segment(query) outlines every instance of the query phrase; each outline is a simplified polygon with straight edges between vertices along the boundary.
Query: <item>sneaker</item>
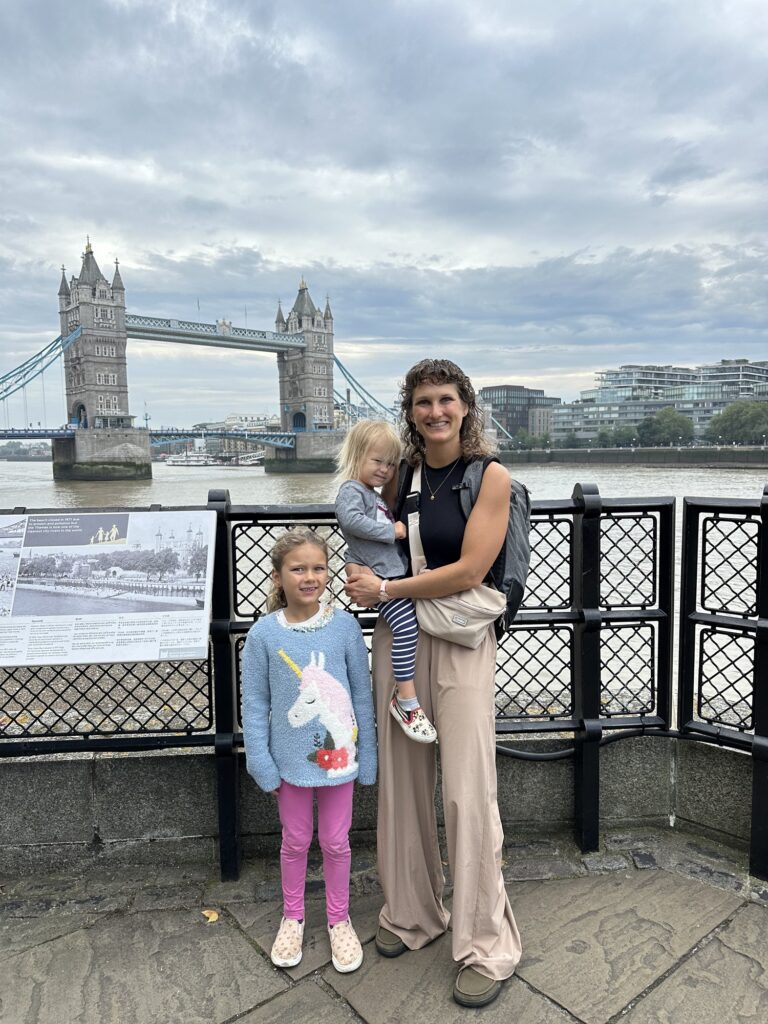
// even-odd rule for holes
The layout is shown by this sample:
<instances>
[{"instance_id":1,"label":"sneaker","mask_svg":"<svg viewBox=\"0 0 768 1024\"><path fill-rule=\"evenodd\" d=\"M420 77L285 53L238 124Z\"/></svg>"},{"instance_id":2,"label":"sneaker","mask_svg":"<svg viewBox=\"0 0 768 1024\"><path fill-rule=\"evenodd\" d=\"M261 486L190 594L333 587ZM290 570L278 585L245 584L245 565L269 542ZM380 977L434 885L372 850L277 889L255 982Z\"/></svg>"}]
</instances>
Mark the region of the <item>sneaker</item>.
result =
<instances>
[{"instance_id":1,"label":"sneaker","mask_svg":"<svg viewBox=\"0 0 768 1024\"><path fill-rule=\"evenodd\" d=\"M283 917L270 954L272 962L275 966L286 968L295 966L302 960L302 949L304 922L289 918Z\"/></svg>"},{"instance_id":2,"label":"sneaker","mask_svg":"<svg viewBox=\"0 0 768 1024\"><path fill-rule=\"evenodd\" d=\"M328 926L332 955L332 965L339 973L349 973L359 968L363 960L363 950L351 921L348 919L333 926Z\"/></svg>"},{"instance_id":3,"label":"sneaker","mask_svg":"<svg viewBox=\"0 0 768 1024\"><path fill-rule=\"evenodd\" d=\"M409 738L420 743L432 743L437 739L437 733L420 706L409 712L404 711L400 706L395 695L393 696L389 708L391 714Z\"/></svg>"}]
</instances>

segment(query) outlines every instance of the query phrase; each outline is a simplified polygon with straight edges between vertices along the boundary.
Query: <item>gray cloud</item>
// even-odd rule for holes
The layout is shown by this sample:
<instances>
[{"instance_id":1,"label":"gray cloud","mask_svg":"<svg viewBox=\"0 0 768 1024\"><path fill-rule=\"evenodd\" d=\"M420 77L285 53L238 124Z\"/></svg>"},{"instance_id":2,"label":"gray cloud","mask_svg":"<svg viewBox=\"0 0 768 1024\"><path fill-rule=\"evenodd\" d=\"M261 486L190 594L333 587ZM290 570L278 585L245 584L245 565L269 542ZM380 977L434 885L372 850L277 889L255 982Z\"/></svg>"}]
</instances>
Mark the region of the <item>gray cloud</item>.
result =
<instances>
[{"instance_id":1,"label":"gray cloud","mask_svg":"<svg viewBox=\"0 0 768 1024\"><path fill-rule=\"evenodd\" d=\"M7 0L0 13L0 373L8 370L57 334L56 295L61 261L74 273L88 232L103 271L119 256L131 311L232 321L271 328L278 298L289 306L303 272L318 303L329 293L336 319L338 353L368 387L385 399L408 364L428 351L451 353L480 381L515 380L572 398L596 370L625 361L694 363L728 356L765 357L767 79L762 45L768 17L759 0L702 5L651 0L630 10L603 0L588 4L499 5L489 0L364 4L349 0L170 0L85 0L74 10L48 0ZM277 406L275 361L136 345L128 356L134 413L147 402L156 423L179 417L194 404L197 418Z\"/></svg>"}]
</instances>

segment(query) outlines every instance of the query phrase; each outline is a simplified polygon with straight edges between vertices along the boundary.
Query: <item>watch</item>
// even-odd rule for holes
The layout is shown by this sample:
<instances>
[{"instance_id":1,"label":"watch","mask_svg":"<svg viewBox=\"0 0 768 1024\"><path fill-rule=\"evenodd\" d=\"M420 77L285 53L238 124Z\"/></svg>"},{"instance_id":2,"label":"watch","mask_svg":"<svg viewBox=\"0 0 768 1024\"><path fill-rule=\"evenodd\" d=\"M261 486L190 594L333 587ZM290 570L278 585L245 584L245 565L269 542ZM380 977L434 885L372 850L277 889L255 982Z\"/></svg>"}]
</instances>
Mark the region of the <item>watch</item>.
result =
<instances>
[{"instance_id":1,"label":"watch","mask_svg":"<svg viewBox=\"0 0 768 1024\"><path fill-rule=\"evenodd\" d=\"M386 579L382 579L380 584L379 593L379 597L380 601L385 602L391 599L387 593L386 589L386 585L388 581Z\"/></svg>"}]
</instances>

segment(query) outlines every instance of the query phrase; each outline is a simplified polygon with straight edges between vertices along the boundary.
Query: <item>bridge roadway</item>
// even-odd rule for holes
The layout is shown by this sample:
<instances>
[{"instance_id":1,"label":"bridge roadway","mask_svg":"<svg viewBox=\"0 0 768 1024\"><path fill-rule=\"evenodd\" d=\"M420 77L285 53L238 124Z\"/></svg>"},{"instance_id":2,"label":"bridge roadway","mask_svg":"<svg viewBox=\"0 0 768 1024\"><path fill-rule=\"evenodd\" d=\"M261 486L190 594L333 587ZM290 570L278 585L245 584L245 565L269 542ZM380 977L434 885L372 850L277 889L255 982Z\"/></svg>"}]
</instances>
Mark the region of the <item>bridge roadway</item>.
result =
<instances>
[{"instance_id":1,"label":"bridge roadway","mask_svg":"<svg viewBox=\"0 0 768 1024\"><path fill-rule=\"evenodd\" d=\"M181 443L187 440L210 437L241 440L287 449L296 448L296 433L272 431L181 429L149 430L151 442L153 446L171 443ZM43 428L18 428L0 429L0 440L41 440L74 437L78 427Z\"/></svg>"}]
</instances>

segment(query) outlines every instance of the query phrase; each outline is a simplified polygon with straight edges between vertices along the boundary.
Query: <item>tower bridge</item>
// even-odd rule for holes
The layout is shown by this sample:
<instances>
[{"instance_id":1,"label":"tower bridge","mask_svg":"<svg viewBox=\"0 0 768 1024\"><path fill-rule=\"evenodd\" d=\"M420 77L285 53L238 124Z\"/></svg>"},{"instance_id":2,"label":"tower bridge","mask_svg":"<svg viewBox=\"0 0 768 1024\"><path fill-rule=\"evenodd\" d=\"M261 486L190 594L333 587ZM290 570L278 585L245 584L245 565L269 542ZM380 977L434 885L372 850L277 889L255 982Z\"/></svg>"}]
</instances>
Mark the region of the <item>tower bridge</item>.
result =
<instances>
[{"instance_id":1,"label":"tower bridge","mask_svg":"<svg viewBox=\"0 0 768 1024\"><path fill-rule=\"evenodd\" d=\"M68 278L63 265L58 294L61 334L38 353L0 377L0 403L21 390L26 406L26 386L61 358L63 365L67 423L62 429L26 431L26 427L0 431L0 437L51 437L55 479L122 479L151 477L150 445L155 433L167 439L168 432L153 432L133 426L135 418L130 411L126 353L127 339L272 353L277 357L281 430L248 437L269 447L268 468L278 471L328 469L342 438L334 428L334 401L344 404L352 419L362 405L376 416L392 418L392 412L357 382L334 354L334 322L328 298L323 311L316 307L302 276L295 301L286 317L279 302L273 331L247 329L222 319L213 324L143 315L126 312L125 291L117 259L111 282L102 274L88 239L79 275ZM334 388L334 369L339 369L347 385L345 398Z\"/></svg>"}]
</instances>

